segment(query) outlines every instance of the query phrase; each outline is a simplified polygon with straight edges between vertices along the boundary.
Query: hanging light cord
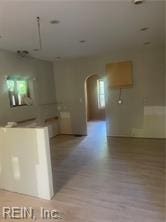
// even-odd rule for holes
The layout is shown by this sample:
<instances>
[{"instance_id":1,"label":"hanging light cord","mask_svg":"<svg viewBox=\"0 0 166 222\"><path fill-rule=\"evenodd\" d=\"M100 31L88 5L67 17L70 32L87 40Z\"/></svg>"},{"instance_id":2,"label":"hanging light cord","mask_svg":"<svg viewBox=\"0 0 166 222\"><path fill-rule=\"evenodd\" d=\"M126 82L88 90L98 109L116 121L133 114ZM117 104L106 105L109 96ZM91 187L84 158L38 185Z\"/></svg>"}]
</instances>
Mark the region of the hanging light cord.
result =
<instances>
[{"instance_id":1,"label":"hanging light cord","mask_svg":"<svg viewBox=\"0 0 166 222\"><path fill-rule=\"evenodd\" d=\"M120 87L119 96L118 100L121 100L122 90Z\"/></svg>"},{"instance_id":2,"label":"hanging light cord","mask_svg":"<svg viewBox=\"0 0 166 222\"><path fill-rule=\"evenodd\" d=\"M41 32L40 21L40 17L35 18L37 19L38 35L39 41L39 49L42 50L42 43Z\"/></svg>"}]
</instances>

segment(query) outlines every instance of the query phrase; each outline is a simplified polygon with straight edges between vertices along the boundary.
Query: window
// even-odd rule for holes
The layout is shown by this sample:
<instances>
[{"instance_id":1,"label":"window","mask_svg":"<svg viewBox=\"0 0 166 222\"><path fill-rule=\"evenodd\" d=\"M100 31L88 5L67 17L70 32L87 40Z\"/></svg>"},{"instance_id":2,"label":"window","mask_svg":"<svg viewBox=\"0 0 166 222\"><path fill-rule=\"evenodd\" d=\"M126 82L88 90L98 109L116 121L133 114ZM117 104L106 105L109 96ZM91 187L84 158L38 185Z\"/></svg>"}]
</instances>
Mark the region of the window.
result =
<instances>
[{"instance_id":1,"label":"window","mask_svg":"<svg viewBox=\"0 0 166 222\"><path fill-rule=\"evenodd\" d=\"M26 101L30 97L29 92L29 88L28 81L22 78L7 77L7 86L9 95L10 105L12 107L27 105L28 105Z\"/></svg>"},{"instance_id":2,"label":"window","mask_svg":"<svg viewBox=\"0 0 166 222\"><path fill-rule=\"evenodd\" d=\"M97 88L98 102L98 108L101 109L105 108L105 100L104 85L104 80L100 79L98 80L97 81Z\"/></svg>"}]
</instances>

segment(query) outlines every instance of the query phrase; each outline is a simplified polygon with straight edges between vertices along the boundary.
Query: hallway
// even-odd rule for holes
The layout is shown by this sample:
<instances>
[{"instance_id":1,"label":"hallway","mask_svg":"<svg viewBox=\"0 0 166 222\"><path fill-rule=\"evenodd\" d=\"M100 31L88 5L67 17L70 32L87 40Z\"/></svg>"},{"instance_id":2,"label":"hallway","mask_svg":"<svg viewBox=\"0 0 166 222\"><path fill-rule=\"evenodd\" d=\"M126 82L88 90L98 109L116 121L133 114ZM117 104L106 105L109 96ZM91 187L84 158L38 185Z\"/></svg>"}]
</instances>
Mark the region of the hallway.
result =
<instances>
[{"instance_id":1,"label":"hallway","mask_svg":"<svg viewBox=\"0 0 166 222\"><path fill-rule=\"evenodd\" d=\"M56 137L51 141L52 145L52 160L55 190L56 194L52 201L45 201L30 197L4 191L0 190L0 206L14 205L19 206L32 206L38 211L40 206L50 209L56 209L61 212L63 218L59 221L72 222L154 222L164 222L164 140L127 138L112 138L107 141L104 122L89 122L88 129L89 133L87 137L61 136Z\"/></svg>"}]
</instances>

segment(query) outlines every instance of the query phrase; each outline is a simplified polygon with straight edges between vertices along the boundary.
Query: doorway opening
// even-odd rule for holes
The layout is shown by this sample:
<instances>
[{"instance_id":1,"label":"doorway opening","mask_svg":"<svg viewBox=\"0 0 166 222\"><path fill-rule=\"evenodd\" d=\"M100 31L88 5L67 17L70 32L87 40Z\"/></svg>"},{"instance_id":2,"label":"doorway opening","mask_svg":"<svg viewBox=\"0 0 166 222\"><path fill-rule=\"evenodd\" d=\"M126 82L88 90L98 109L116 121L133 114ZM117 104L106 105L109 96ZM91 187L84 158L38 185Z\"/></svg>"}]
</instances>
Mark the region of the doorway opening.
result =
<instances>
[{"instance_id":1,"label":"doorway opening","mask_svg":"<svg viewBox=\"0 0 166 222\"><path fill-rule=\"evenodd\" d=\"M102 132L104 126L104 131L106 131L106 125L105 120L106 122L105 107L106 103L105 102L105 82L104 77L102 77L98 75L91 75L86 79L85 84L86 104L86 108L87 124L87 128L88 134L91 134L92 132L91 128L95 129L95 125L97 127L95 131L97 131L100 133L101 130L99 126L102 126Z\"/></svg>"}]
</instances>

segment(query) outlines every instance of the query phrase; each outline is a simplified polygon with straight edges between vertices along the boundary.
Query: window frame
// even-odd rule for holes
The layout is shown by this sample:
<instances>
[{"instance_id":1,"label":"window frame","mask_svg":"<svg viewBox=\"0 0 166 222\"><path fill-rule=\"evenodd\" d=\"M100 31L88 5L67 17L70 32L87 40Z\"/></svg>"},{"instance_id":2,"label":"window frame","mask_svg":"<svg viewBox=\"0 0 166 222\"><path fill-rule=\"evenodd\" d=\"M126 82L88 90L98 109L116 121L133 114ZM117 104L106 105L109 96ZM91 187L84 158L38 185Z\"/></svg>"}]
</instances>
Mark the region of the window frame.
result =
<instances>
[{"instance_id":1,"label":"window frame","mask_svg":"<svg viewBox=\"0 0 166 222\"><path fill-rule=\"evenodd\" d=\"M9 98L10 107L12 108L24 106L29 106L25 103L21 104L19 104L19 100L18 95L19 97L17 86L17 81L25 81L26 83L27 88L27 92L26 96L30 98L30 92L29 81L23 77L8 76L6 80L7 87ZM13 93L9 90L7 81L10 80L14 82L14 91ZM15 106L12 101L13 99L13 95L15 99Z\"/></svg>"},{"instance_id":2,"label":"window frame","mask_svg":"<svg viewBox=\"0 0 166 222\"><path fill-rule=\"evenodd\" d=\"M102 90L104 90L102 94L101 91L100 82L103 82L103 87L105 87L104 84L104 80L102 79L98 79L97 82L97 101L98 109L101 109L99 110L104 109L105 109L106 103L105 105L105 88ZM103 96L104 98L104 106L101 105L101 96Z\"/></svg>"}]
</instances>

